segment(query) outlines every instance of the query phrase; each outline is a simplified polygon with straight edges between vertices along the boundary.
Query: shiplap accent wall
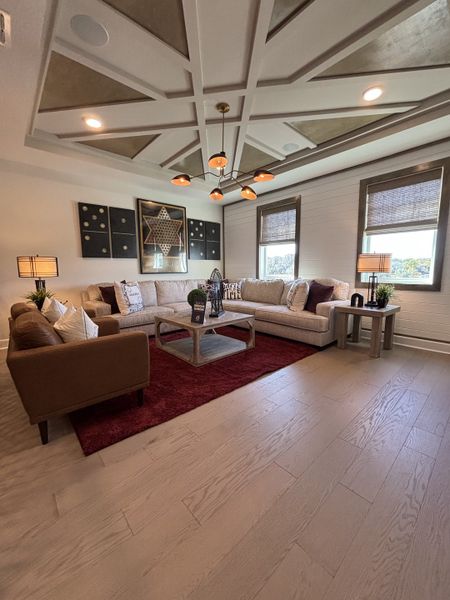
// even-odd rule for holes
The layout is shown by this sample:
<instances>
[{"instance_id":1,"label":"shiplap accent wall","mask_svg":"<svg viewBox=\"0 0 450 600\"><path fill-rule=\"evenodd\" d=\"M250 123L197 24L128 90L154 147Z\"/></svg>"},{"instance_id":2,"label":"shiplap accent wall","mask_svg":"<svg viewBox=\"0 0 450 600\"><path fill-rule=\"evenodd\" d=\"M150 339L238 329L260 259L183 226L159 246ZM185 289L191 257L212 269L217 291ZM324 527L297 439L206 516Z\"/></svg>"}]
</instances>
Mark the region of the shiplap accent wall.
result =
<instances>
[{"instance_id":1,"label":"shiplap accent wall","mask_svg":"<svg viewBox=\"0 0 450 600\"><path fill-rule=\"evenodd\" d=\"M357 243L359 188L360 180L366 178L449 156L450 144L448 142L354 169L345 173L333 175L305 184L300 183L289 191L274 192L255 202L247 201L225 207L224 216L225 264L226 276L231 278L256 277L256 206L301 194L300 271L301 277L310 278L322 276L332 276L349 282L354 286ZM441 292L397 291L393 302L401 304L401 311L397 319L396 332L402 335L442 341L450 343L450 231L448 231Z\"/></svg>"}]
</instances>

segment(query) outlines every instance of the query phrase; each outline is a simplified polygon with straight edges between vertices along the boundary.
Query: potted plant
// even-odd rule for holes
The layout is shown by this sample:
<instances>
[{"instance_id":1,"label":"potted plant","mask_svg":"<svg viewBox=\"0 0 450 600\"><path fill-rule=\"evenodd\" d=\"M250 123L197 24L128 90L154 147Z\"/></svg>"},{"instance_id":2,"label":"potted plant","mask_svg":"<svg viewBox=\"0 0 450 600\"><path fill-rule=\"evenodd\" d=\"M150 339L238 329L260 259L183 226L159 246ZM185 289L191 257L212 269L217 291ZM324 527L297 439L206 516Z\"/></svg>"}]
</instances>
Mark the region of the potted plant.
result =
<instances>
[{"instance_id":1,"label":"potted plant","mask_svg":"<svg viewBox=\"0 0 450 600\"><path fill-rule=\"evenodd\" d=\"M44 289L46 288L41 288L28 293L25 297L29 302L34 302L39 310L41 310L43 304L46 297L50 299L54 294L49 290Z\"/></svg>"},{"instance_id":2,"label":"potted plant","mask_svg":"<svg viewBox=\"0 0 450 600\"><path fill-rule=\"evenodd\" d=\"M187 300L190 305L192 309L191 320L192 322L202 324L204 323L204 319L207 301L207 296L206 292L201 289L194 289L187 295Z\"/></svg>"},{"instance_id":3,"label":"potted plant","mask_svg":"<svg viewBox=\"0 0 450 600\"><path fill-rule=\"evenodd\" d=\"M390 299L393 295L394 291L394 286L391 284L383 283L378 285L376 293L376 299L378 304L378 308L385 308L388 304Z\"/></svg>"}]
</instances>

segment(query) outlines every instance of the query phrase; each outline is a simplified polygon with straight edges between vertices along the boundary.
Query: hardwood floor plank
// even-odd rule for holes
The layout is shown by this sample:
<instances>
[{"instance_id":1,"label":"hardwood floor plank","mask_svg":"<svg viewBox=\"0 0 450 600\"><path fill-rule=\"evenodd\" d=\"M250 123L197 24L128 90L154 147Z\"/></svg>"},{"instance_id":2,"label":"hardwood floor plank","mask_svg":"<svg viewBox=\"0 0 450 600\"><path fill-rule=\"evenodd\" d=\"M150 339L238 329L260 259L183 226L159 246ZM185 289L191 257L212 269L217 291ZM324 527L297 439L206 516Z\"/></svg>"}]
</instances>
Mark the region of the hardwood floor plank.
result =
<instances>
[{"instance_id":1,"label":"hardwood floor plank","mask_svg":"<svg viewBox=\"0 0 450 600\"><path fill-rule=\"evenodd\" d=\"M450 415L450 404L449 400L450 378L450 370L447 368L446 372L438 381L432 390L424 407L414 425L419 428L439 436L443 437Z\"/></svg>"},{"instance_id":2,"label":"hardwood floor plank","mask_svg":"<svg viewBox=\"0 0 450 600\"><path fill-rule=\"evenodd\" d=\"M378 495L365 521L361 527L325 596L325 600L346 600L360 598L366 600L389 600L394 597L403 563L411 545L420 508L423 501L434 463L432 459L409 449L402 449L382 489Z\"/></svg>"},{"instance_id":3,"label":"hardwood floor plank","mask_svg":"<svg viewBox=\"0 0 450 600\"><path fill-rule=\"evenodd\" d=\"M301 532L324 503L345 470L355 457L358 449L341 440L336 440L280 498L274 505L234 548L209 574L208 578L189 596L189 600L228 600L232 598L243 600L251 599L267 582Z\"/></svg>"},{"instance_id":4,"label":"hardwood floor plank","mask_svg":"<svg viewBox=\"0 0 450 600\"><path fill-rule=\"evenodd\" d=\"M276 501L295 481L290 475L276 465L271 465L225 504L205 523L144 576L133 584L125 592L114 595L114 600L148 600L150 594L152 600L181 600L203 583L217 564L233 550L245 534L255 526Z\"/></svg>"},{"instance_id":5,"label":"hardwood floor plank","mask_svg":"<svg viewBox=\"0 0 450 600\"><path fill-rule=\"evenodd\" d=\"M418 452L421 452L432 458L436 458L438 453L442 438L434 434L416 427L413 427L405 444L408 447Z\"/></svg>"},{"instance_id":6,"label":"hardwood floor plank","mask_svg":"<svg viewBox=\"0 0 450 600\"><path fill-rule=\"evenodd\" d=\"M318 564L313 560L295 543L259 593L255 596L255 600L273 600L277 599L290 600L321 600L331 582L332 577Z\"/></svg>"},{"instance_id":7,"label":"hardwood floor plank","mask_svg":"<svg viewBox=\"0 0 450 600\"><path fill-rule=\"evenodd\" d=\"M396 405L391 410L388 418L380 419L380 424L375 430L362 451L343 477L342 483L347 487L369 501L373 502L393 464L410 433L412 424L426 401L427 395L407 389Z\"/></svg>"},{"instance_id":8,"label":"hardwood floor plank","mask_svg":"<svg viewBox=\"0 0 450 600\"><path fill-rule=\"evenodd\" d=\"M325 502L304 530L299 535L297 542L315 562L319 564L330 574L334 576L338 570L354 538L362 524L371 506L369 502L341 485L337 485Z\"/></svg>"},{"instance_id":9,"label":"hardwood floor plank","mask_svg":"<svg viewBox=\"0 0 450 600\"><path fill-rule=\"evenodd\" d=\"M436 462L422 507L418 518L410 551L401 573L400 580L392 600L448 600L450 587L450 482L449 478L450 468L450 428L448 428L436 458Z\"/></svg>"}]
</instances>

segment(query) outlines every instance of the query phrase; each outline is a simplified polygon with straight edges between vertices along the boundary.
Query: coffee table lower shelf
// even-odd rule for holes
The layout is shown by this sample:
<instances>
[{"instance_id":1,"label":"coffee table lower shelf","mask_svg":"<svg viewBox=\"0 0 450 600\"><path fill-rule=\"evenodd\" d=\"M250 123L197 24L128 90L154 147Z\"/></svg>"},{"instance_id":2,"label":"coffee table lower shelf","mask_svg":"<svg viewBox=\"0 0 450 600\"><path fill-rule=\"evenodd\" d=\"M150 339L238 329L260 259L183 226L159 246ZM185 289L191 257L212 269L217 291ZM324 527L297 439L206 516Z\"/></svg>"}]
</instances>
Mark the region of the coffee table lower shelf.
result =
<instances>
[{"instance_id":1,"label":"coffee table lower shelf","mask_svg":"<svg viewBox=\"0 0 450 600\"><path fill-rule=\"evenodd\" d=\"M193 354L193 341L191 337L157 344L158 347L171 354L186 361L195 366L200 366L220 359L226 356L232 355L247 350L247 346L246 342L218 334L211 334L202 337L200 343L200 356L198 360L195 360Z\"/></svg>"}]
</instances>

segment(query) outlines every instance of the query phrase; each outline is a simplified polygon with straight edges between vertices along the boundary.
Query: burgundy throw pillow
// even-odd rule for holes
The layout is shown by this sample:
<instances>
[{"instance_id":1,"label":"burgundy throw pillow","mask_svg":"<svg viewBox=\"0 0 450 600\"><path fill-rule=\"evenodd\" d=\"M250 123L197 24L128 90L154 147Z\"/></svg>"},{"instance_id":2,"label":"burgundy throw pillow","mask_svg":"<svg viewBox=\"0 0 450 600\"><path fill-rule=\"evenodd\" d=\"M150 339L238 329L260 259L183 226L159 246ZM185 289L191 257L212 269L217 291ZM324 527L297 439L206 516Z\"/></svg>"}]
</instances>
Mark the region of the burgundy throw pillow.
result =
<instances>
[{"instance_id":1,"label":"burgundy throw pillow","mask_svg":"<svg viewBox=\"0 0 450 600\"><path fill-rule=\"evenodd\" d=\"M317 304L330 301L332 297L334 289L334 286L327 286L320 284L313 280L310 285L309 290L307 301L304 309L311 312L316 313Z\"/></svg>"},{"instance_id":2,"label":"burgundy throw pillow","mask_svg":"<svg viewBox=\"0 0 450 600\"><path fill-rule=\"evenodd\" d=\"M115 314L120 312L116 299L114 286L109 286L103 287L99 286L99 287L103 301L111 306L111 314Z\"/></svg>"}]
</instances>

